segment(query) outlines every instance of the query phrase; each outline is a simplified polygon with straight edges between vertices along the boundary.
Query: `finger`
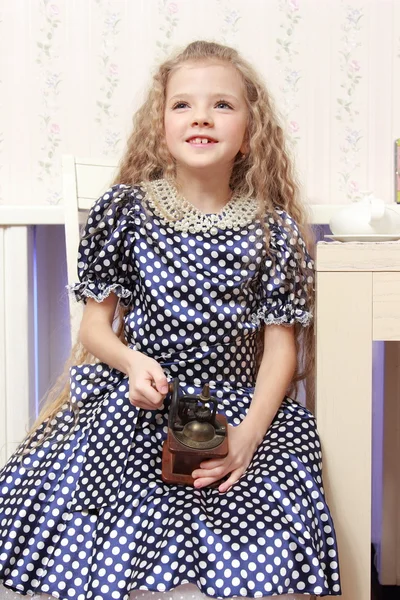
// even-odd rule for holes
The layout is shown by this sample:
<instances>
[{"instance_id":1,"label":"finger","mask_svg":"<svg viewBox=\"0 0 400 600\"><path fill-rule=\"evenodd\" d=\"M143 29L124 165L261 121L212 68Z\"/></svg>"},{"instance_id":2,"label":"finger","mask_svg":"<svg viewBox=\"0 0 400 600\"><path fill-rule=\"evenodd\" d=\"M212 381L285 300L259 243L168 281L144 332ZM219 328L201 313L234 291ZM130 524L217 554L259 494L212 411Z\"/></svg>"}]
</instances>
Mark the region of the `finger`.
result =
<instances>
[{"instance_id":1,"label":"finger","mask_svg":"<svg viewBox=\"0 0 400 600\"><path fill-rule=\"evenodd\" d=\"M196 469L196 470L192 472L192 477L195 479L203 477L212 477L216 480L220 478L225 474L229 472L229 471L225 469L223 465L220 466L213 469Z\"/></svg>"},{"instance_id":2,"label":"finger","mask_svg":"<svg viewBox=\"0 0 400 600\"><path fill-rule=\"evenodd\" d=\"M164 373L162 372L161 374L153 375L153 386L160 394L165 395L169 392L169 384L167 379Z\"/></svg>"},{"instance_id":3,"label":"finger","mask_svg":"<svg viewBox=\"0 0 400 600\"><path fill-rule=\"evenodd\" d=\"M227 491L239 480L243 473L242 469L237 469L233 471L232 472L229 477L226 481L221 483L218 489L219 492L223 493Z\"/></svg>"},{"instance_id":4,"label":"finger","mask_svg":"<svg viewBox=\"0 0 400 600\"><path fill-rule=\"evenodd\" d=\"M201 463L200 466L201 469L212 469L216 467L222 466L226 461L226 459L211 459Z\"/></svg>"},{"instance_id":5,"label":"finger","mask_svg":"<svg viewBox=\"0 0 400 600\"><path fill-rule=\"evenodd\" d=\"M149 404L152 408L161 406L164 396L151 386L150 382L145 380L146 381L139 382L136 387L133 391L134 396L141 399Z\"/></svg>"},{"instance_id":6,"label":"finger","mask_svg":"<svg viewBox=\"0 0 400 600\"><path fill-rule=\"evenodd\" d=\"M193 486L197 489L210 485L214 483L220 479L218 476L217 478L211 477L203 477L195 480Z\"/></svg>"}]
</instances>

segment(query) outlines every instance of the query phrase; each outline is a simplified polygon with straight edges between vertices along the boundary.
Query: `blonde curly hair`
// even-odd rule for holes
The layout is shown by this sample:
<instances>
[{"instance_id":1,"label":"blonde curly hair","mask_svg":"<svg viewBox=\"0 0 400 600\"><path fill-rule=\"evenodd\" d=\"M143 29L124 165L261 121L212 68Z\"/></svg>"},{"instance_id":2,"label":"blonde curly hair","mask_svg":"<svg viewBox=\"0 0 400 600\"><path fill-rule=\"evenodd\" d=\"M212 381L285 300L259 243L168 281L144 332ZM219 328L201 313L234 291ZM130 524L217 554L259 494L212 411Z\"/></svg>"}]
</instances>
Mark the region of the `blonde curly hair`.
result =
<instances>
[{"instance_id":1,"label":"blonde curly hair","mask_svg":"<svg viewBox=\"0 0 400 600\"><path fill-rule=\"evenodd\" d=\"M248 110L248 121L246 137L248 150L245 156L239 152L234 161L230 179L230 187L240 196L257 198L259 218L269 212L280 222L279 209L286 211L295 221L310 250L312 239L306 208L300 198L299 186L294 172L293 161L288 151L284 133L272 100L263 82L255 70L235 49L213 42L195 41L162 63L154 74L146 100L134 115L132 132L127 142L127 149L121 161L114 183L131 185L164 177L174 180L176 173L176 164L167 147L164 131L164 120L166 89L171 74L185 63L202 62L215 62L232 65L242 78L245 98ZM72 365L98 361L78 340L72 349L63 373L47 396L45 405L25 440L24 447L28 447L38 429L43 426L34 446L41 444L51 432L58 413L67 408L73 412L77 423L78 410L70 400L69 370ZM312 378L314 358L314 338L312 325L305 328L295 324L295 336L298 353L298 364L290 392L296 392L298 382L307 376ZM119 305L115 315L116 335L126 345L123 329L124 319L127 310ZM309 308L313 309L314 301L312 284L306 284ZM263 330L259 334L258 365L263 353ZM270 234L266 226L266 243L269 244ZM303 282L309 281L309 273L304 272ZM300 245L296 250L303 256L304 252ZM308 397L308 406L312 405L313 399ZM313 386L308 391L311 396Z\"/></svg>"}]
</instances>

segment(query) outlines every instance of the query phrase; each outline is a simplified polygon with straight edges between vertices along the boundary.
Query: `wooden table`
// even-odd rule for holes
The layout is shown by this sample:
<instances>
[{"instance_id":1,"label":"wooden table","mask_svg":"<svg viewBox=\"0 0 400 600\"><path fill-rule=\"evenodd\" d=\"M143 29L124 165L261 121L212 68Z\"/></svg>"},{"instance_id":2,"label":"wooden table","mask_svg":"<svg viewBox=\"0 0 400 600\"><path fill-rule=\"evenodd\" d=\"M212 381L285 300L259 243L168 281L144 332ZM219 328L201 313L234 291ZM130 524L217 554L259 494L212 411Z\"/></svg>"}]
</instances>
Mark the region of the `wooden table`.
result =
<instances>
[{"instance_id":1,"label":"wooden table","mask_svg":"<svg viewBox=\"0 0 400 600\"><path fill-rule=\"evenodd\" d=\"M316 377L316 415L322 443L325 489L334 520L338 539L343 595L344 600L370 600L371 502L372 349L372 341L385 340L385 391L382 562L381 582L396 584L393 578L399 575L400 553L400 389L400 242L370 243L321 243L317 244L317 281L316 336L317 354Z\"/></svg>"}]
</instances>

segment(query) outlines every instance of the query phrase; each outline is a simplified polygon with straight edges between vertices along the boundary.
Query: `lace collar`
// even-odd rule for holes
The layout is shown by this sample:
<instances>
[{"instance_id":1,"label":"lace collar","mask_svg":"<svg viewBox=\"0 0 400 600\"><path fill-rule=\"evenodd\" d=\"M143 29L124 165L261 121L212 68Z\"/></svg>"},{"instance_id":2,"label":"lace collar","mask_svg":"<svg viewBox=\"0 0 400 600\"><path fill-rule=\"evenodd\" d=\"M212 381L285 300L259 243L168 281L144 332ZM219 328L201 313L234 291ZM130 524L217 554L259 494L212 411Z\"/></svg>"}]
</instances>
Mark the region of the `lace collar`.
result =
<instances>
[{"instance_id":1,"label":"lace collar","mask_svg":"<svg viewBox=\"0 0 400 600\"><path fill-rule=\"evenodd\" d=\"M140 182L145 190L148 203L153 212L159 217L170 222L171 226L178 231L195 233L208 231L212 232L216 229L226 229L239 228L251 223L255 219L257 211L257 201L252 198L246 198L234 195L221 211L215 214L207 214L202 212L178 193L173 183L165 178L152 181Z\"/></svg>"}]
</instances>

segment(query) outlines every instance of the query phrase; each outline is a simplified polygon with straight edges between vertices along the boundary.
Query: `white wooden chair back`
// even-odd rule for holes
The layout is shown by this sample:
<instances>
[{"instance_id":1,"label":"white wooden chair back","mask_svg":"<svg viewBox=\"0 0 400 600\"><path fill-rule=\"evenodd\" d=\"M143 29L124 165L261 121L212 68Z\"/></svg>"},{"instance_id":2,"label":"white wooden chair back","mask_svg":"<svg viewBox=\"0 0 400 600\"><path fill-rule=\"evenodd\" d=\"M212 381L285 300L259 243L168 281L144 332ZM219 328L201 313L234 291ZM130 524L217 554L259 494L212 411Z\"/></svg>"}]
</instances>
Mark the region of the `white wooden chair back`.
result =
<instances>
[{"instance_id":1,"label":"white wooden chair back","mask_svg":"<svg viewBox=\"0 0 400 600\"><path fill-rule=\"evenodd\" d=\"M81 225L85 223L88 211L97 199L110 187L115 175L117 163L117 159L83 159L70 155L63 155L62 160L64 209L68 285L78 281L77 268L77 258ZM83 309L82 303L77 303L71 293L69 298L71 333L71 344L76 341Z\"/></svg>"}]
</instances>

